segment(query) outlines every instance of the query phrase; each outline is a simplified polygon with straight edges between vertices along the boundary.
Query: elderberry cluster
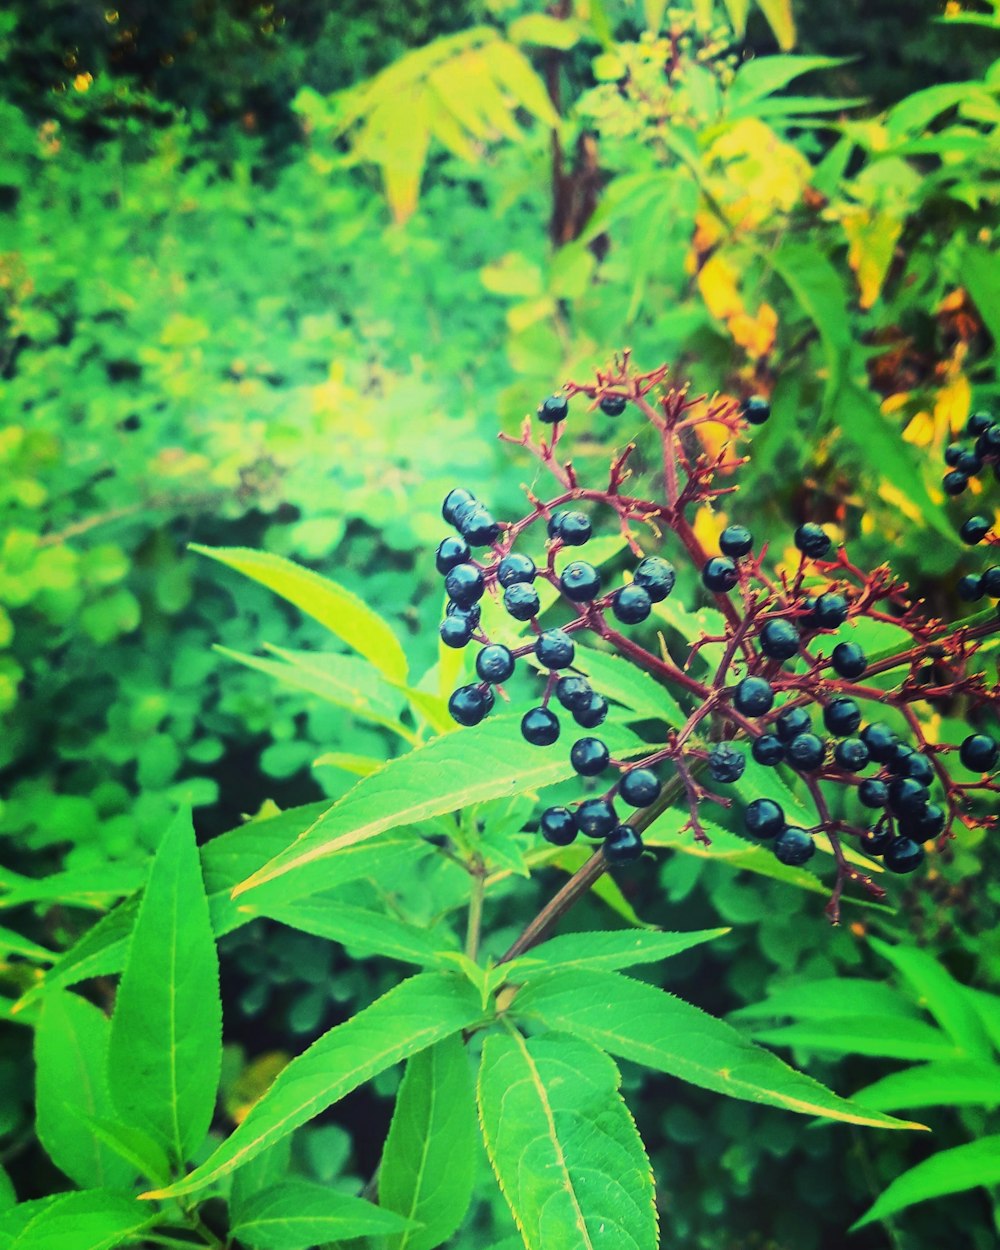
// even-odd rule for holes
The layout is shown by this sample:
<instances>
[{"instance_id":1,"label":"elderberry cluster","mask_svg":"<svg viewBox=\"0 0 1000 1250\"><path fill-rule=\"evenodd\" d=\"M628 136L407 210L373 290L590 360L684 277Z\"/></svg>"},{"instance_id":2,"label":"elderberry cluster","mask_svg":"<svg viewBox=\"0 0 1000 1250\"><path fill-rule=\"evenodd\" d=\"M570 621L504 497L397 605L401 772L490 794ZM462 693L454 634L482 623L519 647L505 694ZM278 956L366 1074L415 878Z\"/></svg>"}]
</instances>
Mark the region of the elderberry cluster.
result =
<instances>
[{"instance_id":1,"label":"elderberry cluster","mask_svg":"<svg viewBox=\"0 0 1000 1250\"><path fill-rule=\"evenodd\" d=\"M912 872L923 860L927 843L950 836L955 822L986 826L996 819L970 811L976 792L1000 793L992 777L1000 752L992 736L973 732L957 747L929 742L912 708L919 699L960 697L974 707L997 706L998 694L968 665L982 637L997 626L952 630L924 616L886 566L862 573L817 522L805 521L793 532L798 567L769 570L749 528L734 522L721 530L717 553L706 549L687 514L736 489L714 486L716 475L741 467L733 446L771 416L767 399L754 396L741 401L690 399L685 388L662 389L665 367L643 375L631 369L627 353L592 384L570 384L538 405L537 418L552 434L536 441L529 418L516 442L549 469L560 489L548 501L529 493L527 515L500 523L466 488L456 488L444 499L443 515L458 533L441 541L436 558L449 597L440 637L451 648L477 642L476 681L458 688L449 701L450 714L462 725L475 725L486 717L522 658L546 680L541 696L521 717L523 738L542 748L558 743L566 715L583 731L597 730L608 715L608 699L592 687L574 637L582 630L636 664L666 689L685 715L638 761L615 760L602 737L585 732L569 743L569 765L585 783L617 773L605 792L543 811L539 830L548 842L564 847L581 834L601 841L606 861L621 864L643 853L642 831L674 800L683 802L694 837L708 842L699 813L705 801L731 807L733 799L708 787L732 787L743 805L746 832L767 841L782 864L802 865L813 856L821 832L836 861L837 879L828 913L836 920L842 889L851 880L881 898L885 890L849 863L841 844L846 836L893 873ZM555 456L576 395L610 418L633 412L653 427L662 445L663 474L654 499L627 493L634 440L613 458L606 487L582 485L572 464ZM678 558L693 569L723 623L721 634L688 640L686 656L675 655L664 642L661 605L676 587ZM580 557L594 530L595 515L610 514L636 561L613 587L597 564ZM800 801L792 824L778 798L752 793L746 748L757 766L789 768L801 778L816 817L806 822ZM864 618L891 622L909 634L909 646L870 662L859 642L835 634ZM507 646L484 633L480 604L485 594L498 601L530 640ZM640 526L678 546L674 560L644 551L635 533ZM544 582L571 617L558 626L542 622ZM993 423L972 419L981 464L990 462ZM703 426L724 426L727 436L721 451L706 453ZM955 781L947 762L953 751L978 781ZM891 706L913 739L908 743L883 719L882 706ZM544 553L523 551L523 535L544 527ZM990 526L977 517L962 528L966 541L981 541ZM659 646L647 648L622 627L648 628ZM999 568L982 575L983 593L1000 592ZM618 807L633 809L623 821Z\"/></svg>"}]
</instances>

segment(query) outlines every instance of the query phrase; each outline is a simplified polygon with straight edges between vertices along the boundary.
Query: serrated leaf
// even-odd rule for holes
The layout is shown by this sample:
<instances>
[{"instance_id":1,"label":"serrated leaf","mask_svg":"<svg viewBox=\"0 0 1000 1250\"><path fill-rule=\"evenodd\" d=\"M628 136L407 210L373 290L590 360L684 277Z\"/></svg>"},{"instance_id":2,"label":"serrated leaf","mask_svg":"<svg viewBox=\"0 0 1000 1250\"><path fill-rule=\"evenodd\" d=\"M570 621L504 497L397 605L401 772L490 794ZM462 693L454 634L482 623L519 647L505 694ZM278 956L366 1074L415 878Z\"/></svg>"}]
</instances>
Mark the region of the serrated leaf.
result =
<instances>
[{"instance_id":1,"label":"serrated leaf","mask_svg":"<svg viewBox=\"0 0 1000 1250\"><path fill-rule=\"evenodd\" d=\"M962 1192L980 1186L1000 1185L1000 1135L994 1135L944 1151L939 1152L893 1180L868 1211L851 1227L853 1231L917 1203L948 1194Z\"/></svg>"},{"instance_id":2,"label":"serrated leaf","mask_svg":"<svg viewBox=\"0 0 1000 1250\"><path fill-rule=\"evenodd\" d=\"M877 1057L908 1060L962 1058L961 1050L939 1030L919 1019L906 1019L896 1016L885 1018L874 1015L837 1015L818 1021L778 1027L754 1027L753 1034L760 1040L776 1046L797 1047L823 1054L861 1054Z\"/></svg>"},{"instance_id":3,"label":"serrated leaf","mask_svg":"<svg viewBox=\"0 0 1000 1250\"><path fill-rule=\"evenodd\" d=\"M130 1185L138 1175L158 1184L168 1184L170 1176L170 1164L165 1153L155 1140L140 1129L124 1125L117 1121L88 1115L74 1108L73 1113L86 1133L91 1133L121 1160L128 1165Z\"/></svg>"},{"instance_id":4,"label":"serrated leaf","mask_svg":"<svg viewBox=\"0 0 1000 1250\"><path fill-rule=\"evenodd\" d=\"M481 1122L488 1155L527 1250L654 1250L658 1243L651 1171L641 1140L619 1092L620 1076L614 1063L598 1049L574 1037L545 1035L528 1039L511 1033L487 1037L483 1048L478 1091Z\"/></svg>"},{"instance_id":5,"label":"serrated leaf","mask_svg":"<svg viewBox=\"0 0 1000 1250\"><path fill-rule=\"evenodd\" d=\"M526 981L549 974L554 969L588 969L612 971L631 966L659 961L730 932L727 927L709 930L676 933L644 930L629 930L566 934L551 939L533 948L530 953L513 961L510 979L514 981Z\"/></svg>"},{"instance_id":6,"label":"serrated leaf","mask_svg":"<svg viewBox=\"0 0 1000 1250\"><path fill-rule=\"evenodd\" d=\"M591 679L595 689L610 699L623 705L636 715L632 719L662 720L677 728L683 726L687 717L671 692L653 677L622 657L581 645L577 647L574 667Z\"/></svg>"},{"instance_id":7,"label":"serrated leaf","mask_svg":"<svg viewBox=\"0 0 1000 1250\"><path fill-rule=\"evenodd\" d=\"M922 1127L858 1107L750 1041L731 1026L654 987L611 972L560 972L547 980L539 979L520 991L513 1004L517 1017L544 1023L548 1028L566 1030L613 1054L730 1097L781 1107L787 1110L859 1124L897 1128Z\"/></svg>"},{"instance_id":8,"label":"serrated leaf","mask_svg":"<svg viewBox=\"0 0 1000 1250\"><path fill-rule=\"evenodd\" d=\"M440 949L445 943L443 935L435 944L424 930L376 911L331 900L319 902L299 901L267 906L259 913L297 930L341 944L361 957L376 954L423 966L440 965Z\"/></svg>"},{"instance_id":9,"label":"serrated leaf","mask_svg":"<svg viewBox=\"0 0 1000 1250\"><path fill-rule=\"evenodd\" d=\"M564 780L574 774L566 752L555 753L526 744L519 734L520 713L493 718L473 728L439 737L407 754L390 761L382 771L361 780L347 794L300 834L294 843L235 889L237 895L399 826L406 825L489 799L509 797ZM643 749L639 740L622 727L609 726L604 736L613 755L620 758ZM489 768L469 767L474 760L489 761Z\"/></svg>"},{"instance_id":10,"label":"serrated leaf","mask_svg":"<svg viewBox=\"0 0 1000 1250\"><path fill-rule=\"evenodd\" d=\"M110 1024L104 1013L83 998L69 993L52 993L44 1002L35 1030L36 1096L36 1127L39 1140L52 1161L81 1188L126 1188L134 1181L135 1172L95 1137L83 1130L73 1111L100 1117L113 1115L106 1073Z\"/></svg>"},{"instance_id":11,"label":"serrated leaf","mask_svg":"<svg viewBox=\"0 0 1000 1250\"><path fill-rule=\"evenodd\" d=\"M731 1019L741 1019L794 1017L804 1020L819 1020L840 1016L846 1001L858 1012L884 1017L917 1018L917 1013L911 1002L885 983L854 978L824 978L804 982L799 985L771 992L766 999L731 1012Z\"/></svg>"},{"instance_id":12,"label":"serrated leaf","mask_svg":"<svg viewBox=\"0 0 1000 1250\"><path fill-rule=\"evenodd\" d=\"M461 1224L471 1200L478 1162L474 1086L465 1047L457 1033L409 1059L399 1091L379 1170L379 1204L409 1221L404 1231L386 1239L385 1250L432 1250L450 1237Z\"/></svg>"},{"instance_id":13,"label":"serrated leaf","mask_svg":"<svg viewBox=\"0 0 1000 1250\"><path fill-rule=\"evenodd\" d=\"M127 1241L157 1218L147 1207L131 1198L99 1189L93 1189L58 1195L52 1198L19 1204L0 1216L0 1249L5 1250L109 1250Z\"/></svg>"},{"instance_id":14,"label":"serrated leaf","mask_svg":"<svg viewBox=\"0 0 1000 1250\"><path fill-rule=\"evenodd\" d=\"M990 1041L976 1011L968 1002L961 985L952 978L936 959L927 952L913 946L899 945L895 946L872 938L869 943L875 951L895 967L917 992L919 1005L928 1011L959 1048L972 1058L988 1058L991 1052Z\"/></svg>"},{"instance_id":15,"label":"serrated leaf","mask_svg":"<svg viewBox=\"0 0 1000 1250\"><path fill-rule=\"evenodd\" d=\"M853 1099L862 1105L886 1111L907 1110L936 1106L981 1106L992 1109L1000 1104L1000 1067L994 1064L971 1060L949 1060L918 1065L889 1075L857 1092Z\"/></svg>"},{"instance_id":16,"label":"serrated leaf","mask_svg":"<svg viewBox=\"0 0 1000 1250\"><path fill-rule=\"evenodd\" d=\"M236 1130L195 1170L170 1187L143 1195L151 1199L201 1190L261 1152L383 1070L477 1021L482 1012L479 996L464 979L437 973L421 973L403 982L348 1021L329 1030L283 1069L265 1095L256 1103Z\"/></svg>"},{"instance_id":17,"label":"serrated leaf","mask_svg":"<svg viewBox=\"0 0 1000 1250\"><path fill-rule=\"evenodd\" d=\"M218 960L196 842L189 813L181 813L166 832L158 849L139 908L117 997L109 1042L108 1071L111 1100L123 1122L147 1132L177 1163L185 1160L202 1144L212 1119L221 1067L222 1029Z\"/></svg>"},{"instance_id":18,"label":"serrated leaf","mask_svg":"<svg viewBox=\"0 0 1000 1250\"><path fill-rule=\"evenodd\" d=\"M350 591L310 570L274 554L243 548L210 548L192 543L189 549L218 561L266 587L316 620L334 635L365 657L391 681L405 681L409 667L401 646L389 625L362 600Z\"/></svg>"},{"instance_id":19,"label":"serrated leaf","mask_svg":"<svg viewBox=\"0 0 1000 1250\"><path fill-rule=\"evenodd\" d=\"M306 1250L318 1244L358 1237L395 1233L402 1223L398 1216L369 1202L305 1180L289 1180L251 1195L242 1206L239 1217L230 1230L232 1235L256 1250Z\"/></svg>"}]
</instances>

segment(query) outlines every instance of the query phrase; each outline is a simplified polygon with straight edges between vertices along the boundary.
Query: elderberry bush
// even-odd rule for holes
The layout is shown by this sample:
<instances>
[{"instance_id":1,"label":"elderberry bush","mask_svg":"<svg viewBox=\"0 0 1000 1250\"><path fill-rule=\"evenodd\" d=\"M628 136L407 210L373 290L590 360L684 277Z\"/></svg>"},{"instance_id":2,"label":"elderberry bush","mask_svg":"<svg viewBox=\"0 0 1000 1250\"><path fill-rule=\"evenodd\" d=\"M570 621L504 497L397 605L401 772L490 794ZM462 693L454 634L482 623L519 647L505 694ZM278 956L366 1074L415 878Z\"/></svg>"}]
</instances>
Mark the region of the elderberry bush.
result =
<instances>
[{"instance_id":1,"label":"elderberry bush","mask_svg":"<svg viewBox=\"0 0 1000 1250\"><path fill-rule=\"evenodd\" d=\"M541 676L537 700L522 714L521 733L539 749L565 751L585 790L576 805L547 808L540 817L540 836L561 848L580 835L600 842L604 864L624 864L643 855L642 832L667 809L679 805L694 839L709 842L700 813L706 803L729 808L748 763L799 776L813 809L812 824L792 823L782 806L783 783L743 801L745 832L769 845L782 864L799 866L813 858L820 836L837 869L827 914L835 921L848 883L880 899L887 893L864 869L865 857L878 858L891 873L912 873L962 825L993 826L1000 750L994 734L999 691L977 660L982 642L1000 627L997 617L950 625L931 617L886 564L866 572L812 519L788 528L795 561L776 566L745 524L731 523L719 535L717 551L708 549L692 522L696 511L737 490L730 477L747 462L740 445L771 416L766 398L698 399L667 381L667 367L638 373L625 353L590 383L571 383L543 400L514 443L539 461L555 482L550 498L529 491L526 512L516 520L498 520L470 490L457 486L443 501L442 516L454 529L436 549L449 600L440 628L442 643L457 649L476 644L475 681L457 688L448 706L459 725L474 726L490 714L519 661ZM684 719L637 759L615 759L599 732L615 692L598 690L574 667L577 640L586 635L637 666L683 710ZM636 436L615 454L602 484L585 483L562 453L575 412L586 406L613 421L651 426L661 468L642 495L631 485ZM722 616L722 632L680 645L649 645L648 625L674 590L681 561L694 570L703 592ZM953 495L987 466L1000 477L1000 424L979 412L968 423L974 447L950 446L945 490ZM871 658L850 635L860 620L890 623L906 635L905 645ZM621 576L609 577L586 547L600 533L619 533L631 559ZM926 712L945 706L966 716L970 732L960 743L932 741ZM958 582L960 598L1000 597L1000 566ZM487 636L480 606L486 596L501 602L512 626L504 640ZM977 515L961 523L961 538L971 545L993 541L989 520ZM708 677L692 675L693 660L701 652L714 657Z\"/></svg>"}]
</instances>

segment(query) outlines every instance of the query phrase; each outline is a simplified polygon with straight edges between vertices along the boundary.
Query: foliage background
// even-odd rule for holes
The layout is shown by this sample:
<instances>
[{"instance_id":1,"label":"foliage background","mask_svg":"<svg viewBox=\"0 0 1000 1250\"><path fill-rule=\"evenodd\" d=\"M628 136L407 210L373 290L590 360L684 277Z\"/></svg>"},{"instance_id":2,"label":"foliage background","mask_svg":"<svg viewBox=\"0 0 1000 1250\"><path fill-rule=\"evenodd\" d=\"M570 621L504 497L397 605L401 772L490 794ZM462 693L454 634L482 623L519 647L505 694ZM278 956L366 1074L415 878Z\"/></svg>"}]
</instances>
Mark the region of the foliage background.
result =
<instances>
[{"instance_id":1,"label":"foliage background","mask_svg":"<svg viewBox=\"0 0 1000 1250\"><path fill-rule=\"evenodd\" d=\"M583 372L626 341L649 366L668 358L701 389L773 393L775 412L730 512L783 550L793 523L808 516L836 525L866 559L885 551L942 612L957 610L943 575L965 559L937 489L941 448L974 407L996 402L1000 293L991 246L997 199L997 75L978 27L939 23L935 4L760 6L740 38L730 26L735 6L579 5L559 36L521 23L540 14L533 4L121 4L11 3L1 16L0 293L0 796L7 877L70 874L16 915L20 930L52 949L70 943L115 894L131 890L177 805L191 802L204 840L272 801L283 807L345 792L360 769L403 748L398 736L212 654L213 643L252 653L261 639L300 649L326 644L318 627L190 555L186 543L257 546L307 562L360 593L393 623L418 674L436 662L439 603L432 561L441 495L459 480L513 509L525 468L494 441L567 374ZM680 1247L839 1246L844 1220L928 1147L889 1135L805 1132L778 1114L643 1077L641 1128L653 1154L670 1241ZM679 853L630 887L640 915L675 928L733 924L731 936L676 964L678 992L720 1015L776 988L845 973L887 974L865 941L865 915L828 934L809 896ZM224 1114L236 1115L288 1055L395 978L391 967L261 921L224 942L229 1098ZM501 80L500 110L437 128L414 171L414 136L390 113L389 141L370 120L394 90L371 77L442 36L462 41L485 26L558 89L565 161L553 179L548 95L518 79ZM994 986L1000 973L994 847L962 843L941 867L903 891L895 934L927 948L967 984ZM389 1120L391 1080L303 1134L303 1169L346 1185L371 1173ZM22 1198L59 1183L32 1137L28 1039L7 1028L0 1065L6 1160ZM913 1209L891 1226L859 1234L858 1246L994 1245L992 1205L981 1191ZM801 54L853 58L740 93L739 61L793 46ZM802 1051L813 1072L848 1091L889 1067ZM660 73L664 45L643 34L651 14L680 33L676 77ZM984 1131L978 1112L939 1112L939 1145ZM453 1245L482 1245L504 1223L484 1208ZM12 996L29 984L33 969L13 952L3 972ZM543 895L528 882L510 900L512 929Z\"/></svg>"}]
</instances>

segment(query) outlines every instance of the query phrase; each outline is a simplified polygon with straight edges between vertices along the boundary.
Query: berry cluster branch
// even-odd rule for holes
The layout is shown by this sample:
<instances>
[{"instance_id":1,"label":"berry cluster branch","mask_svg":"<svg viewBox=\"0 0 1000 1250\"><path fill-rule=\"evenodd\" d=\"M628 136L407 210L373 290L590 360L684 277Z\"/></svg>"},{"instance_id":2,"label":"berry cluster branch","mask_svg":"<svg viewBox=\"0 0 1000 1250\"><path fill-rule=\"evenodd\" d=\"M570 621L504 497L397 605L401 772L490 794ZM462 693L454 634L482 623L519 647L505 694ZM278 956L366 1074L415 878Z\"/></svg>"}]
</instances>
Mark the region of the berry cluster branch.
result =
<instances>
[{"instance_id":1,"label":"berry cluster branch","mask_svg":"<svg viewBox=\"0 0 1000 1250\"><path fill-rule=\"evenodd\" d=\"M1000 758L1000 745L985 732L971 732L960 745L931 743L914 708L919 704L961 704L972 719L997 710L1000 694L977 665L978 650L1000 621L953 626L932 617L885 563L865 572L814 522L801 523L795 531L796 568L773 568L745 525L724 528L717 553L706 550L690 514L739 489L736 484L716 485L748 463L740 441L771 416L765 398L691 397L686 386L669 386L666 365L645 374L634 369L627 350L589 383L570 382L542 402L536 415L547 436L527 417L519 437L500 436L537 459L559 488L549 499L527 490L528 511L515 521L499 522L467 489L455 488L444 501L443 515L459 532L441 542L436 559L450 600L440 633L447 646L481 645L475 663L478 681L456 690L448 706L459 724L475 725L488 714L519 659L530 658L546 678L540 701L522 716L522 734L531 744L551 748L562 733L558 706L585 730L596 730L608 716L608 699L574 668L577 636L589 634L633 663L666 689L685 717L638 761L614 761L600 736L577 738L570 750L571 767L585 780L618 773L603 793L542 812L540 832L551 843L564 847L580 834L600 841L602 858L590 861L550 904L556 914L596 877L599 866L634 861L643 854L642 831L667 803L681 803L694 838L709 842L700 814L704 803L730 808L735 786L747 832L769 842L781 863L801 865L814 855L816 833L828 836L837 872L827 913L835 923L848 884L882 899L886 890L852 863L843 843L848 838L894 873L912 872L923 862L926 846L951 838L955 825L990 827L997 822L982 804L1000 789L991 775ZM661 466L648 494L634 493L635 438L612 457L605 485L583 484L571 461L559 458L573 399L614 420L631 408L655 434ZM644 551L642 533L693 567L719 613L721 626L688 639L684 655L659 635L657 652L622 630L644 624L674 589L678 573L669 557ZM746 747L763 768L789 767L802 777L816 814L811 826L790 825L774 798L747 795ZM571 556L587 543L602 512L614 517L626 547L639 560L628 579L609 590L595 564ZM908 636L906 644L887 656L868 658L858 644L835 634L861 620L891 624ZM485 594L501 600L508 615L531 630L528 640L508 646L483 632L480 602ZM970 422L981 467L1000 458L1000 427L978 413ZM561 627L542 627L538 583L547 582L570 612ZM1000 567L977 578L976 594L1000 598ZM700 435L707 424L722 428L722 450L709 454ZM544 556L537 561L520 546L544 526ZM976 518L962 526L963 541L973 544L990 537ZM865 715L869 705L892 708L897 727ZM972 779L955 779L954 755ZM697 677L698 663L710 659L710 677ZM619 820L620 804L635 809L629 821Z\"/></svg>"}]
</instances>

